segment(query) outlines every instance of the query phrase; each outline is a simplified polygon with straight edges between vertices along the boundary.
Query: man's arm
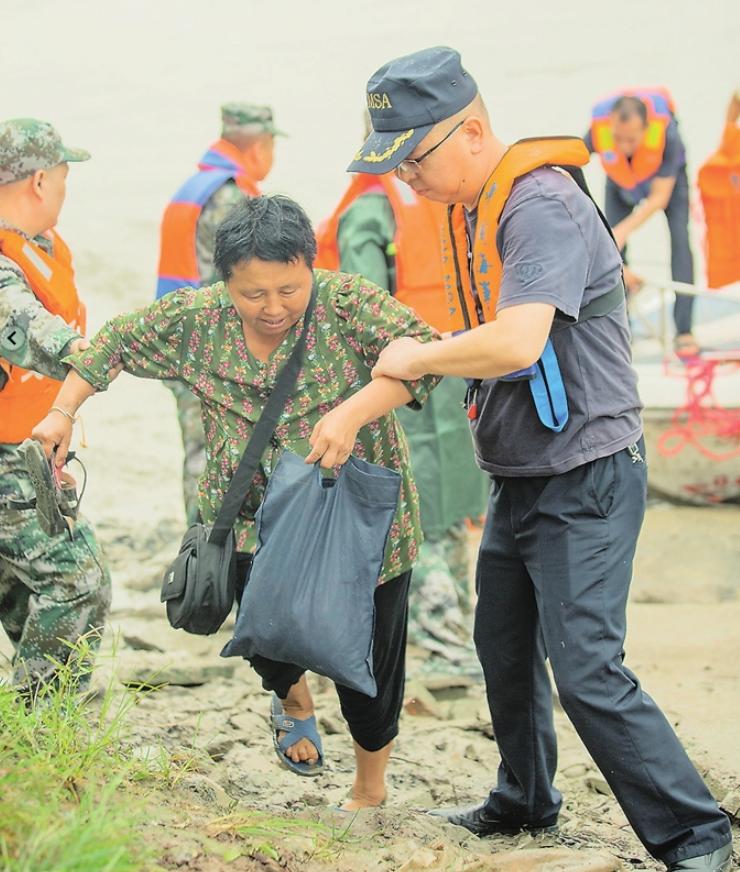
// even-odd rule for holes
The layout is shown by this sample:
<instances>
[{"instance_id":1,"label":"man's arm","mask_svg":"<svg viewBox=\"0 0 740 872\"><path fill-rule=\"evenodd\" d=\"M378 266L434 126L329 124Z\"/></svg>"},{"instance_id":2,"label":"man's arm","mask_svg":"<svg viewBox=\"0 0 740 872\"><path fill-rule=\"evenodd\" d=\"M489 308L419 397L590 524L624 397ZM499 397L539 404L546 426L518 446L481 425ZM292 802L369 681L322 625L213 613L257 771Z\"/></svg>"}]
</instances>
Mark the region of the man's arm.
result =
<instances>
[{"instance_id":1,"label":"man's arm","mask_svg":"<svg viewBox=\"0 0 740 872\"><path fill-rule=\"evenodd\" d=\"M641 226L655 213L664 210L668 206L677 178L673 177L655 177L651 182L648 196L632 213L616 225L612 230L620 250L624 247L630 235Z\"/></svg>"},{"instance_id":2,"label":"man's arm","mask_svg":"<svg viewBox=\"0 0 740 872\"><path fill-rule=\"evenodd\" d=\"M480 379L497 378L533 365L541 356L547 341L555 312L555 306L543 303L526 303L503 309L495 321L481 326L460 335L435 343L420 343L413 339L400 339L385 348L373 370L373 378L386 376L397 379L414 380L430 374L442 376L449 375Z\"/></svg>"},{"instance_id":3,"label":"man's arm","mask_svg":"<svg viewBox=\"0 0 740 872\"><path fill-rule=\"evenodd\" d=\"M62 318L47 311L33 293L20 275L11 269L0 269L0 356L10 364L34 371L54 379L63 380L69 369L61 360L65 353L72 353L78 349L82 339L81 335L67 324Z\"/></svg>"}]
</instances>

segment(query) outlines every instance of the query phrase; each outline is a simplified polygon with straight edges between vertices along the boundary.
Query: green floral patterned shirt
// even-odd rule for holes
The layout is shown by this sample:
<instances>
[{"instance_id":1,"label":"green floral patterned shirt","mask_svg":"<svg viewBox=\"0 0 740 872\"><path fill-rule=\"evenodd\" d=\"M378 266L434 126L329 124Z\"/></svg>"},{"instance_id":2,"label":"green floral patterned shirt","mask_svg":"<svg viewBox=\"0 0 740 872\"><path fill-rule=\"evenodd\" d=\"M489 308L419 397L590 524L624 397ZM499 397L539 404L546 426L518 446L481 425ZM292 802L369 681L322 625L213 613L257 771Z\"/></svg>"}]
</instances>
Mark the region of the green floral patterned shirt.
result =
<instances>
[{"instance_id":1,"label":"green floral patterned shirt","mask_svg":"<svg viewBox=\"0 0 740 872\"><path fill-rule=\"evenodd\" d=\"M205 524L212 524L257 420L304 324L301 318L265 363L252 356L245 343L241 320L222 282L201 289L183 288L136 312L120 315L107 322L94 338L90 349L65 359L87 382L102 392L109 384L108 370L119 363L134 376L159 379L177 379L185 383L201 401L206 441L206 468L199 485L199 506ZM308 440L319 418L370 382L370 372L382 349L395 338L408 335L429 342L436 334L408 308L360 276L316 270L317 303L308 331L304 364L293 392L246 497L234 529L238 551L252 551L256 540L253 518L263 496L266 483L282 451L288 449L304 457L311 451ZM393 412L360 429L354 450L355 456L398 471L402 477L400 499L388 540L381 581L386 581L412 568L421 542L418 497L411 476L406 439ZM419 408L438 380L428 377L406 385Z\"/></svg>"}]
</instances>

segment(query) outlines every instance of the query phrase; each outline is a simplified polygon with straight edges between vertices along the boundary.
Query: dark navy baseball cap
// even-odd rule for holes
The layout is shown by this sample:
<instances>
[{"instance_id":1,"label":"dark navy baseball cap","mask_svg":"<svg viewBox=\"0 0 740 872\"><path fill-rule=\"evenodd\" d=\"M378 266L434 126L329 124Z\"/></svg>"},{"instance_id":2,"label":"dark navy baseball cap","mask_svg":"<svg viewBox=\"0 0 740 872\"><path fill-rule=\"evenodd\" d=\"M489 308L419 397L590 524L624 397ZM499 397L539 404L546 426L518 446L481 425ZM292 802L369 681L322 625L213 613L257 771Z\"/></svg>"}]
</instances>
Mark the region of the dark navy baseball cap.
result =
<instances>
[{"instance_id":1,"label":"dark navy baseball cap","mask_svg":"<svg viewBox=\"0 0 740 872\"><path fill-rule=\"evenodd\" d=\"M471 103L478 93L477 84L462 65L460 53L452 48L442 46L426 49L391 61L382 66L367 82L367 106L373 130L348 168L348 172L383 174L392 170L408 157L435 124L452 116Z\"/></svg>"}]
</instances>

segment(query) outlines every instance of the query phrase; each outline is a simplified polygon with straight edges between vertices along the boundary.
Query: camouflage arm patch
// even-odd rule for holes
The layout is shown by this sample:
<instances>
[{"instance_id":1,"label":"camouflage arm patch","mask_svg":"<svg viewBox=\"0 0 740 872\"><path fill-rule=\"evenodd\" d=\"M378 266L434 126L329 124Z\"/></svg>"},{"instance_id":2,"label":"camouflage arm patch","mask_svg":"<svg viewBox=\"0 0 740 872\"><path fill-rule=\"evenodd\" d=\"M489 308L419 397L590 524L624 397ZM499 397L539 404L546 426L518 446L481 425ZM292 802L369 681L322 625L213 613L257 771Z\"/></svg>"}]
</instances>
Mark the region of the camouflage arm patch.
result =
<instances>
[{"instance_id":1,"label":"camouflage arm patch","mask_svg":"<svg viewBox=\"0 0 740 872\"><path fill-rule=\"evenodd\" d=\"M41 304L20 275L13 269L7 269L0 266L0 356L9 363L62 381L66 376L68 369L61 361L62 352L71 341L81 338L77 332L68 326L62 318L51 314Z\"/></svg>"},{"instance_id":2,"label":"camouflage arm patch","mask_svg":"<svg viewBox=\"0 0 740 872\"><path fill-rule=\"evenodd\" d=\"M196 253L201 280L205 286L220 279L216 274L213 262L216 230L218 226L234 207L245 198L244 194L233 181L228 181L211 196L204 206L198 221L196 235Z\"/></svg>"}]
</instances>

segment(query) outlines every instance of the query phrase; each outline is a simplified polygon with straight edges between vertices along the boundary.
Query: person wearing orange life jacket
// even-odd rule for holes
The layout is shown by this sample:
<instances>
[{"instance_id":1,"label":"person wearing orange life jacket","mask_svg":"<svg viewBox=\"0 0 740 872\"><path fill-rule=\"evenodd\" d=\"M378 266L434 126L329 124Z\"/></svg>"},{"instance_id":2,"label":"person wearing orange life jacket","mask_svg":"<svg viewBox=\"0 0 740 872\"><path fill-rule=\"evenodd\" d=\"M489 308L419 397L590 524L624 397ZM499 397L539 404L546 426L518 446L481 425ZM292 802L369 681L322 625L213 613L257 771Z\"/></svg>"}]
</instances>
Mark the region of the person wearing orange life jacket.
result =
<instances>
[{"instance_id":1,"label":"person wearing orange life jacket","mask_svg":"<svg viewBox=\"0 0 740 872\"><path fill-rule=\"evenodd\" d=\"M367 88L373 131L348 168L350 172L396 173L420 195L449 205L443 253L449 328L460 333L424 347L412 339L398 339L382 350L372 375L408 379L430 374L471 378L469 413L478 463L492 478L491 498L479 554L474 639L483 668L500 763L496 784L482 805L435 812L480 836L555 828L563 798L553 785L557 755L547 657L558 689L560 702L647 850L674 872L728 872L732 853L730 826L662 713L624 664L625 614L635 548L645 510L647 481L636 374L633 370L619 251L578 170L590 157L580 137L522 139L508 147L494 134L486 108L457 51L439 46L391 61L371 76Z\"/></svg>"},{"instance_id":2,"label":"person wearing orange life jacket","mask_svg":"<svg viewBox=\"0 0 740 872\"><path fill-rule=\"evenodd\" d=\"M16 119L0 123L0 620L15 649L12 680L17 687L31 692L54 675L54 661L65 663L77 638L104 625L110 600L110 578L90 524L80 517L71 532L49 537L41 527L34 503L34 488L20 444L29 437L39 415L49 414L68 368L62 360L68 354L84 349L85 308L77 293L69 250L54 229L64 199L68 162L89 159L86 151L66 148L51 124L34 119Z\"/></svg>"},{"instance_id":3,"label":"person wearing orange life jacket","mask_svg":"<svg viewBox=\"0 0 740 872\"><path fill-rule=\"evenodd\" d=\"M210 146L198 162L198 171L179 188L165 210L161 226L160 252L156 293L157 298L184 286L198 287L211 284L218 279L213 263L216 229L232 208L246 197L260 195L259 183L269 174L273 164L275 136L284 134L276 128L271 107L241 102L230 102L221 106L222 131L220 139ZM198 480L205 467L205 440L199 403L188 389L176 382L167 382L175 397L184 450L183 475L183 493L188 524L197 518L197 498Z\"/></svg>"},{"instance_id":4,"label":"person wearing orange life jacket","mask_svg":"<svg viewBox=\"0 0 740 872\"><path fill-rule=\"evenodd\" d=\"M486 508L487 480L475 466L466 417L460 403L465 394L464 380L451 378L438 385L422 411L399 409L397 413L409 442L413 474L419 491L421 523L424 537L414 569L409 601L408 640L428 653L422 671L479 676L480 670L470 638L471 597L469 588L470 560L466 519L480 517ZM441 261L441 230L445 208L418 196L393 174L383 176L356 174L331 216L321 224L317 232L318 266L362 275L388 291L433 326L444 322L445 316Z\"/></svg>"},{"instance_id":5,"label":"person wearing orange life jacket","mask_svg":"<svg viewBox=\"0 0 740 872\"><path fill-rule=\"evenodd\" d=\"M590 152L598 154L606 175L605 212L624 257L628 238L658 211L663 211L667 218L671 243L671 273L673 280L689 284L694 282L694 267L689 238L689 190L685 148L679 132L673 100L666 89L655 87L622 92L606 98L593 107L590 131L583 137ZM693 296L677 294L674 307L675 349L681 355L697 354L698 348L692 334Z\"/></svg>"},{"instance_id":6,"label":"person wearing orange life jacket","mask_svg":"<svg viewBox=\"0 0 740 872\"><path fill-rule=\"evenodd\" d=\"M725 126L719 149L710 156L700 169L698 175L698 185L703 204L706 228L705 241L708 285L716 289L740 280L740 125L740 89L733 96L728 107Z\"/></svg>"}]
</instances>

